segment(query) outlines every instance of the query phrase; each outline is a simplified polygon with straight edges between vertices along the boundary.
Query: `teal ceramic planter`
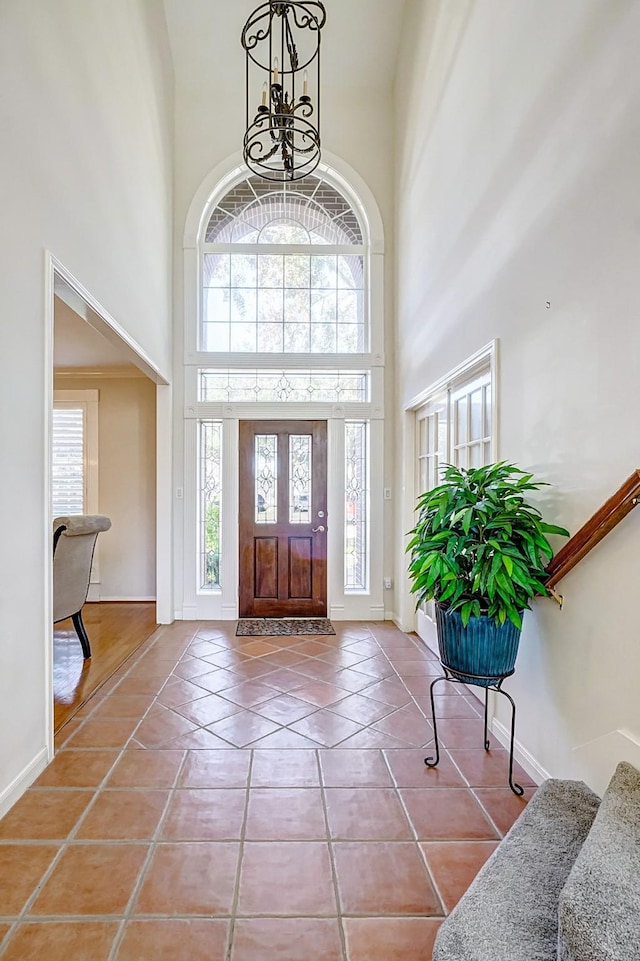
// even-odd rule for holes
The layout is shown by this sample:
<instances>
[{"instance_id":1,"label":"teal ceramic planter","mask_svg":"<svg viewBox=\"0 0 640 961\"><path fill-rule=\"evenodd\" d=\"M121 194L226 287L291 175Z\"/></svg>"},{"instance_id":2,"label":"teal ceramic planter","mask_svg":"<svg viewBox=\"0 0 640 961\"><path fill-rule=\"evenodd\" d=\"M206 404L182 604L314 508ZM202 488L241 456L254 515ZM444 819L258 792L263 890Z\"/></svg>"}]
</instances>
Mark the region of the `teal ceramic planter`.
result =
<instances>
[{"instance_id":1,"label":"teal ceramic planter","mask_svg":"<svg viewBox=\"0 0 640 961\"><path fill-rule=\"evenodd\" d=\"M513 673L520 639L521 630L509 621L500 626L491 618L484 616L471 618L467 626L463 626L461 614L452 612L436 603L436 622L440 656L443 665L459 679L479 686L488 687L499 679Z\"/></svg>"}]
</instances>

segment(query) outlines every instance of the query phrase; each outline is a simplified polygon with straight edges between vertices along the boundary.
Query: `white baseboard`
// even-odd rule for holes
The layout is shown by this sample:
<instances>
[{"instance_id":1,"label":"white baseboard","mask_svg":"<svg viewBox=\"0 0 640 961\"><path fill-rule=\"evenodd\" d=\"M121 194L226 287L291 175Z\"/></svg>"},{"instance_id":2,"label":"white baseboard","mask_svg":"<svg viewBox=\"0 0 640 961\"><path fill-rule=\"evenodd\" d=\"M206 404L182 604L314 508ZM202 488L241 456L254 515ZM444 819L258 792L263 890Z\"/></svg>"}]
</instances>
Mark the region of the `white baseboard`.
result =
<instances>
[{"instance_id":1,"label":"white baseboard","mask_svg":"<svg viewBox=\"0 0 640 961\"><path fill-rule=\"evenodd\" d=\"M514 758L534 781L538 786L551 776L536 759L516 738L514 744ZM490 724L491 732L508 751L510 742L510 730L494 717Z\"/></svg>"},{"instance_id":2,"label":"white baseboard","mask_svg":"<svg viewBox=\"0 0 640 961\"><path fill-rule=\"evenodd\" d=\"M0 819L5 815L44 770L47 766L50 760L48 748L44 747L13 781L0 793Z\"/></svg>"}]
</instances>

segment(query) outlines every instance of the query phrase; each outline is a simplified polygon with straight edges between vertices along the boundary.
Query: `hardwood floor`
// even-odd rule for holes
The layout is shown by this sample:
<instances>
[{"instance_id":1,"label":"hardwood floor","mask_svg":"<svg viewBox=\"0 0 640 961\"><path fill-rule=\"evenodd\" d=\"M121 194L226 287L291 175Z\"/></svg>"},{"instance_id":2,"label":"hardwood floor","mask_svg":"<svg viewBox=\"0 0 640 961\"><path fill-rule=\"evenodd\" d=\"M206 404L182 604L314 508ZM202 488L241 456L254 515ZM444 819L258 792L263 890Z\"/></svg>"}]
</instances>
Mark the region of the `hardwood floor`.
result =
<instances>
[{"instance_id":1,"label":"hardwood floor","mask_svg":"<svg viewBox=\"0 0 640 961\"><path fill-rule=\"evenodd\" d=\"M156 611L154 602L87 603L83 609L83 618L92 649L92 659L84 661L81 646L71 620L62 621L54 626L53 683L54 693L54 729L56 733L76 713L89 698L156 629Z\"/></svg>"}]
</instances>

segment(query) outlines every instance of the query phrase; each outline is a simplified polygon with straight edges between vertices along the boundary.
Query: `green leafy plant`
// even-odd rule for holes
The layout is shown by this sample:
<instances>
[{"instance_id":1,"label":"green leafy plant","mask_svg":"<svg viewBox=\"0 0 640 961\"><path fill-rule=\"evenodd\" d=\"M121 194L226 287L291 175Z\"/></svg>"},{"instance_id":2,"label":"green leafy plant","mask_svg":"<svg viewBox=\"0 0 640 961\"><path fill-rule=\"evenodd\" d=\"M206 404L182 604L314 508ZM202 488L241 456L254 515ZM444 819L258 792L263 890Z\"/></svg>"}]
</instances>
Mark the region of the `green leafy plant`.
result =
<instances>
[{"instance_id":1,"label":"green leafy plant","mask_svg":"<svg viewBox=\"0 0 640 961\"><path fill-rule=\"evenodd\" d=\"M508 619L518 627L522 626L522 614L536 595L549 596L544 583L546 565L554 553L546 534L569 535L564 528L544 522L539 511L525 501L525 494L547 485L510 463L501 462L474 469L461 469L447 465L440 485L420 496L417 503L418 520L407 548L411 556L409 571L418 604L433 599L448 609L460 611L464 627L472 616L488 615L501 625Z\"/></svg>"}]
</instances>

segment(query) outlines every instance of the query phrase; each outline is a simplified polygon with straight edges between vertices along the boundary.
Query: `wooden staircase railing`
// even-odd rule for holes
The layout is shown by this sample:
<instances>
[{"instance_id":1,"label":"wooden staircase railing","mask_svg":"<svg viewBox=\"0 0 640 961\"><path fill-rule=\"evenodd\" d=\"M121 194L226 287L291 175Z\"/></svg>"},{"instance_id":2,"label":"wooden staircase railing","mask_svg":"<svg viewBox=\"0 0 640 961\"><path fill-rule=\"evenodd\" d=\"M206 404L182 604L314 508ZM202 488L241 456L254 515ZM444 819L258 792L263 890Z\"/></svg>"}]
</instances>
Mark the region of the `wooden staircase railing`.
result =
<instances>
[{"instance_id":1,"label":"wooden staircase railing","mask_svg":"<svg viewBox=\"0 0 640 961\"><path fill-rule=\"evenodd\" d=\"M552 559L546 569L547 577L545 584L554 598L561 603L562 599L554 590L556 584L610 532L640 501L640 470L636 470L625 482L562 548Z\"/></svg>"}]
</instances>

